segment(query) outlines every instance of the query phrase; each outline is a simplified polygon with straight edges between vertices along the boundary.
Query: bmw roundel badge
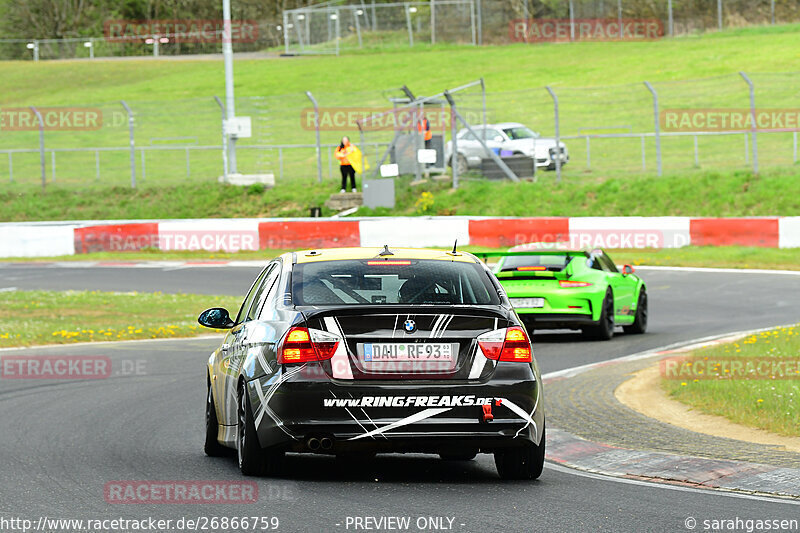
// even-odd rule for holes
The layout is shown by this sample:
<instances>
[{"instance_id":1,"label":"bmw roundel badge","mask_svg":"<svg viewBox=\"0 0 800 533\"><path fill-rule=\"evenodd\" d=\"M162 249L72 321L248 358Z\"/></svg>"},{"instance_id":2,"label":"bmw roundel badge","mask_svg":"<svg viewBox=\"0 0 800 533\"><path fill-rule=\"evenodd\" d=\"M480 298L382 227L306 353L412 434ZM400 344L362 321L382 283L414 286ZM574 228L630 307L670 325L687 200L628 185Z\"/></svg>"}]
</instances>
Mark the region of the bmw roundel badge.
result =
<instances>
[{"instance_id":1,"label":"bmw roundel badge","mask_svg":"<svg viewBox=\"0 0 800 533\"><path fill-rule=\"evenodd\" d=\"M415 321L411 320L406 320L404 323L404 328L407 333L412 333L417 330Z\"/></svg>"}]
</instances>

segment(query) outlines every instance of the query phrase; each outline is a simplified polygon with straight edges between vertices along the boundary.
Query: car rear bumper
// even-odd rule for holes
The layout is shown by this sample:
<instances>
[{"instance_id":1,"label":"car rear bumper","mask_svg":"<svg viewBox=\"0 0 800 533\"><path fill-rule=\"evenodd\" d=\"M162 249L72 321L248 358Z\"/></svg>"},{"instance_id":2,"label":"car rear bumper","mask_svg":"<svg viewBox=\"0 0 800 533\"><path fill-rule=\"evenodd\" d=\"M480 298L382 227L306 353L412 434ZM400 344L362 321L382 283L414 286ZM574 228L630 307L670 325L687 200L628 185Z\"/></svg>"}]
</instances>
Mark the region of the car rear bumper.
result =
<instances>
[{"instance_id":1,"label":"car rear bumper","mask_svg":"<svg viewBox=\"0 0 800 533\"><path fill-rule=\"evenodd\" d=\"M297 452L333 453L354 451L434 453L460 449L490 450L539 442L544 421L540 383L536 380L531 366L519 363L500 363L494 377L485 383L465 383L421 381L355 383L316 377L300 371L282 373L268 382L257 379L247 384L261 447ZM326 440L327 448L312 446L311 439ZM487 405L493 419L485 421L483 405ZM302 365L310 371L316 363Z\"/></svg>"},{"instance_id":2,"label":"car rear bumper","mask_svg":"<svg viewBox=\"0 0 800 533\"><path fill-rule=\"evenodd\" d=\"M518 310L518 314L520 318L527 327L535 329L579 329L582 327L592 326L596 323L591 314L565 313L541 313L533 311Z\"/></svg>"}]
</instances>

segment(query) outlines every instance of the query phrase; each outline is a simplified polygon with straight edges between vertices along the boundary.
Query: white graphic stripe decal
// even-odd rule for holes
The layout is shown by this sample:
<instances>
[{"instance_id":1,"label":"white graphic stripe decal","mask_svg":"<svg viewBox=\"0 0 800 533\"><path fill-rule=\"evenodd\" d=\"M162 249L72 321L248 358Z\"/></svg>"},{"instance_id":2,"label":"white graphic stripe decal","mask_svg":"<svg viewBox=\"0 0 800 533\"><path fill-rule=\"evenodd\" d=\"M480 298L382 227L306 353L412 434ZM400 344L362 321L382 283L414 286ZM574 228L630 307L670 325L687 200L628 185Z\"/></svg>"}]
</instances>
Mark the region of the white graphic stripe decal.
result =
<instances>
[{"instance_id":1,"label":"white graphic stripe decal","mask_svg":"<svg viewBox=\"0 0 800 533\"><path fill-rule=\"evenodd\" d=\"M265 412L267 411L269 402L274 394L282 383L305 368L305 364L284 374L272 384L265 394L263 391L259 380L257 380L256 387L256 391L259 397L261 404L259 411L255 420L255 426L258 428ZM271 416L280 427L283 423L274 416Z\"/></svg>"},{"instance_id":2,"label":"white graphic stripe decal","mask_svg":"<svg viewBox=\"0 0 800 533\"><path fill-rule=\"evenodd\" d=\"M364 434L353 437L348 440L356 440L367 437L372 437L373 435L382 434L393 429L418 422L423 420L451 410L451 408L433 408L431 409L426 409L420 412L377 429Z\"/></svg>"},{"instance_id":3,"label":"white graphic stripe decal","mask_svg":"<svg viewBox=\"0 0 800 533\"><path fill-rule=\"evenodd\" d=\"M474 358L472 366L469 373L468 379L476 379L480 377L483 372L485 365L488 360L483 353L481 348L478 345Z\"/></svg>"},{"instance_id":4,"label":"white graphic stripe decal","mask_svg":"<svg viewBox=\"0 0 800 533\"><path fill-rule=\"evenodd\" d=\"M344 336L336 320L332 317L326 317L323 319L326 328L332 333L338 335L341 339L331 360L332 373L334 378L339 379L353 379L352 369L345 344Z\"/></svg>"},{"instance_id":5,"label":"white graphic stripe decal","mask_svg":"<svg viewBox=\"0 0 800 533\"><path fill-rule=\"evenodd\" d=\"M532 416L535 412L541 397L541 387L537 385L537 397L532 410L529 416L529 419L532 420ZM530 423L531 422L527 422L523 427L519 429L515 435L515 439L523 430L525 430ZM535 423L533 428L536 428ZM538 436L538 430L537 432L537 438Z\"/></svg>"},{"instance_id":6,"label":"white graphic stripe decal","mask_svg":"<svg viewBox=\"0 0 800 533\"><path fill-rule=\"evenodd\" d=\"M530 415L520 407L511 401L504 398L496 398L496 400L500 401L502 405L507 407L513 412L528 423L533 426L538 438L538 428L535 421L532 418L533 410ZM537 400L538 403L538 397ZM534 409L535 412L535 406Z\"/></svg>"},{"instance_id":7,"label":"white graphic stripe decal","mask_svg":"<svg viewBox=\"0 0 800 533\"><path fill-rule=\"evenodd\" d=\"M440 328L438 332L437 333L436 337L441 338L444 334L446 330L449 326L454 317L454 315L448 315L447 317L440 326Z\"/></svg>"},{"instance_id":8,"label":"white graphic stripe decal","mask_svg":"<svg viewBox=\"0 0 800 533\"><path fill-rule=\"evenodd\" d=\"M434 322L433 326L430 331L429 338L431 338L435 337L436 333L437 330L441 322L442 322L446 315L439 315Z\"/></svg>"}]
</instances>

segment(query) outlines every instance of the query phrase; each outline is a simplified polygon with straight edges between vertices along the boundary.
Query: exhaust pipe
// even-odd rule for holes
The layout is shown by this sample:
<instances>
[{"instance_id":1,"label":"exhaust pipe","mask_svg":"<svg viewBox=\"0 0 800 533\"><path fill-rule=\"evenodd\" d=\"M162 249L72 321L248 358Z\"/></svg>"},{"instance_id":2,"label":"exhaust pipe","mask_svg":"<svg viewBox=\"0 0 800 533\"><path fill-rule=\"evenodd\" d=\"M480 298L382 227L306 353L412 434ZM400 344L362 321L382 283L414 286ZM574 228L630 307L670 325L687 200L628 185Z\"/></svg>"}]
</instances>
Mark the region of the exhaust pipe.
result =
<instances>
[{"instance_id":1,"label":"exhaust pipe","mask_svg":"<svg viewBox=\"0 0 800 533\"><path fill-rule=\"evenodd\" d=\"M315 437L312 437L307 440L307 446L310 450L315 451L320 448L320 440Z\"/></svg>"},{"instance_id":2,"label":"exhaust pipe","mask_svg":"<svg viewBox=\"0 0 800 533\"><path fill-rule=\"evenodd\" d=\"M333 440L327 437L325 437L320 440L320 447L324 450L330 450L333 446Z\"/></svg>"}]
</instances>

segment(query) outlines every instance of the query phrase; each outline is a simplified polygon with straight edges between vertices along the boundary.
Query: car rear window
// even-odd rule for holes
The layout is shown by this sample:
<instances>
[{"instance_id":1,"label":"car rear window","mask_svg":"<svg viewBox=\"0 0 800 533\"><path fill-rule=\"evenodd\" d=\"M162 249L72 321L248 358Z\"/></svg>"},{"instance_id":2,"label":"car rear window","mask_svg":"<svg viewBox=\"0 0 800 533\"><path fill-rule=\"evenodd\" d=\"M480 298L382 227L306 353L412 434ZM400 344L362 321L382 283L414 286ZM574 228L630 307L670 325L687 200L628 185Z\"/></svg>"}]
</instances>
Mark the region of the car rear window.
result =
<instances>
[{"instance_id":1,"label":"car rear window","mask_svg":"<svg viewBox=\"0 0 800 533\"><path fill-rule=\"evenodd\" d=\"M561 271L565 268L571 258L569 255L561 255L544 254L540 255L506 256L503 261L501 271L504 272L508 271L531 270Z\"/></svg>"},{"instance_id":2,"label":"car rear window","mask_svg":"<svg viewBox=\"0 0 800 533\"><path fill-rule=\"evenodd\" d=\"M294 265L292 276L292 295L294 305L324 306L329 305L362 305L433 304L456 305L499 305L499 298L486 273L479 264L436 260L396 259L390 260L345 260L312 262Z\"/></svg>"}]
</instances>

